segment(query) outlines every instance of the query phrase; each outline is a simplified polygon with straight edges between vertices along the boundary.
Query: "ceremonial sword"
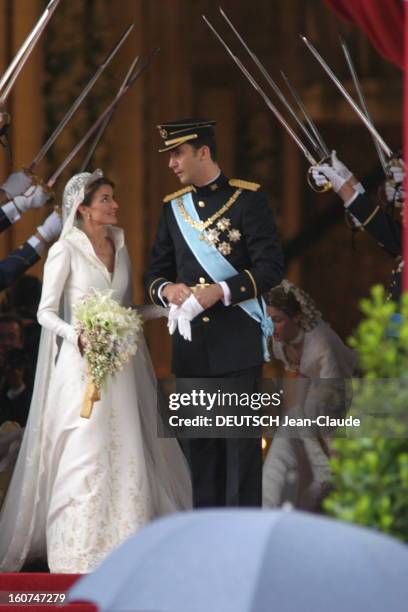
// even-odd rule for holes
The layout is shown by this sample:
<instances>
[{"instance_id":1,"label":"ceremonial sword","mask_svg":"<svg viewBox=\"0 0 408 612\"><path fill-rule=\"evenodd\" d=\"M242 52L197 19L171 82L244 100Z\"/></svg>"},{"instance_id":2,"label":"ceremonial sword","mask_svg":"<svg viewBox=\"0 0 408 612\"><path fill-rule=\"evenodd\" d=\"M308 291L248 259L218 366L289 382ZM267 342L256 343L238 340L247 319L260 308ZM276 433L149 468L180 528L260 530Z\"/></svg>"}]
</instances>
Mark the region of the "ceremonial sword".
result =
<instances>
[{"instance_id":1,"label":"ceremonial sword","mask_svg":"<svg viewBox=\"0 0 408 612\"><path fill-rule=\"evenodd\" d=\"M113 108L107 116L101 125L86 155L82 163L80 168L80 172L84 172L89 164L92 157L98 144L114 113L115 108ZM122 92L124 88L127 84L133 73L137 63L139 59L138 55L132 63L122 83L118 93Z\"/></svg>"},{"instance_id":2,"label":"ceremonial sword","mask_svg":"<svg viewBox=\"0 0 408 612\"><path fill-rule=\"evenodd\" d=\"M337 77L314 46L309 41L305 36L301 35L302 40L315 58L320 64L350 105L361 120L379 144L382 149L389 158L393 158L394 156L393 152L364 113L350 95Z\"/></svg>"},{"instance_id":3,"label":"ceremonial sword","mask_svg":"<svg viewBox=\"0 0 408 612\"><path fill-rule=\"evenodd\" d=\"M151 63L153 59L160 49L156 48L133 73L126 84L118 93L113 100L95 122L79 142L72 150L62 163L53 174L48 181L46 185L48 189L52 189L57 179L80 150L92 136L93 136L109 114L118 104L123 97L127 93L131 86Z\"/></svg>"},{"instance_id":4,"label":"ceremonial sword","mask_svg":"<svg viewBox=\"0 0 408 612\"><path fill-rule=\"evenodd\" d=\"M11 149L7 133L10 125L10 115L4 108L5 103L18 76L40 37L45 28L59 4L60 0L51 0L41 17L20 48L15 57L5 72L0 80L0 92L5 87L0 99L0 113L3 117L4 122L0 130L0 141L6 150L10 160L12 164L12 156Z\"/></svg>"},{"instance_id":5,"label":"ceremonial sword","mask_svg":"<svg viewBox=\"0 0 408 612\"><path fill-rule=\"evenodd\" d=\"M340 36L340 42L356 91L357 92L361 107L363 110L368 120L373 123L370 116L365 100L364 96L352 59L345 41ZM378 155L381 165L386 176L388 175L387 167L387 163L382 149L377 141L371 133L372 139Z\"/></svg>"},{"instance_id":6,"label":"ceremonial sword","mask_svg":"<svg viewBox=\"0 0 408 612\"><path fill-rule=\"evenodd\" d=\"M201 15L203 19L214 34L224 47L230 56L254 88L261 96L268 107L282 126L292 138L311 166L318 165L317 161L297 135L292 129L279 111L239 59L232 51L216 30L207 19L205 15ZM309 167L308 174L308 179L309 185L316 191L321 192L331 189L331 184L327 183L320 189L316 188L311 177L311 170Z\"/></svg>"},{"instance_id":7,"label":"ceremonial sword","mask_svg":"<svg viewBox=\"0 0 408 612\"><path fill-rule=\"evenodd\" d=\"M35 167L44 157L57 138L87 95L97 80L116 54L134 27L134 24L131 24L122 35L117 43L100 66L66 114L57 127L40 150L29 166L28 170L32 172Z\"/></svg>"},{"instance_id":8,"label":"ceremonial sword","mask_svg":"<svg viewBox=\"0 0 408 612\"><path fill-rule=\"evenodd\" d=\"M12 84L8 86L6 92L2 94L1 100L4 101L7 97L10 91L11 87L28 58L31 52L59 4L61 0L50 0L50 1L37 23L25 40L14 58L3 75L0 80L0 91L1 93L9 79L13 76Z\"/></svg>"},{"instance_id":9,"label":"ceremonial sword","mask_svg":"<svg viewBox=\"0 0 408 612\"><path fill-rule=\"evenodd\" d=\"M236 57L227 44L218 33L208 20L205 15L202 15L203 19L224 47L230 56L246 77L251 84L264 100L268 107L270 109L277 119L290 135L311 165L315 165L318 163L313 156L289 125L267 95L258 84L239 59Z\"/></svg>"},{"instance_id":10,"label":"ceremonial sword","mask_svg":"<svg viewBox=\"0 0 408 612\"><path fill-rule=\"evenodd\" d=\"M277 84L272 78L264 66L254 52L249 47L241 35L226 14L220 6L219 11L232 30L261 72L268 83L297 124L303 132L316 152L321 156L325 156L325 153L319 144L301 121Z\"/></svg>"},{"instance_id":11,"label":"ceremonial sword","mask_svg":"<svg viewBox=\"0 0 408 612\"><path fill-rule=\"evenodd\" d=\"M327 146L323 139L314 122L311 118L307 111L305 106L300 96L289 80L286 74L281 70L282 79L283 78L288 88L299 107L305 118L305 119L313 133L321 148L324 157L330 158L330 151Z\"/></svg>"}]
</instances>

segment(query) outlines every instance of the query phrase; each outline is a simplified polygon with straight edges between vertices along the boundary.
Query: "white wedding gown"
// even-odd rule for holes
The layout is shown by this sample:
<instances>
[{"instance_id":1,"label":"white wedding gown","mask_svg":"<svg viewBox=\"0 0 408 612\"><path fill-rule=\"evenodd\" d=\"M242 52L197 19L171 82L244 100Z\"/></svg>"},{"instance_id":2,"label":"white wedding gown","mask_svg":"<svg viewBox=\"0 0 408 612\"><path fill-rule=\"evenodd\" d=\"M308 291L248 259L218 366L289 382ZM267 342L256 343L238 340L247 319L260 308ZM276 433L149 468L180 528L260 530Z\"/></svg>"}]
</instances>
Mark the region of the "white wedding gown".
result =
<instances>
[{"instance_id":1,"label":"white wedding gown","mask_svg":"<svg viewBox=\"0 0 408 612\"><path fill-rule=\"evenodd\" d=\"M38 316L41 325L51 333L40 351L47 363L39 362L30 416L18 461L0 519L0 570L16 571L28 560L46 556L51 572L72 573L90 572L113 549L153 518L163 514L191 507L191 487L187 465L176 440L157 438L157 403L155 377L142 333L136 355L107 385L89 420L79 417L87 381L85 362L79 352L70 308L92 287L101 290L111 289L115 300L128 307L131 303L131 269L121 229L110 228L116 251L114 270L112 276L96 255L86 235L75 226L50 249L44 272L43 290ZM59 317L61 297L65 300L64 318ZM56 339L63 338L56 361Z\"/></svg>"}]
</instances>

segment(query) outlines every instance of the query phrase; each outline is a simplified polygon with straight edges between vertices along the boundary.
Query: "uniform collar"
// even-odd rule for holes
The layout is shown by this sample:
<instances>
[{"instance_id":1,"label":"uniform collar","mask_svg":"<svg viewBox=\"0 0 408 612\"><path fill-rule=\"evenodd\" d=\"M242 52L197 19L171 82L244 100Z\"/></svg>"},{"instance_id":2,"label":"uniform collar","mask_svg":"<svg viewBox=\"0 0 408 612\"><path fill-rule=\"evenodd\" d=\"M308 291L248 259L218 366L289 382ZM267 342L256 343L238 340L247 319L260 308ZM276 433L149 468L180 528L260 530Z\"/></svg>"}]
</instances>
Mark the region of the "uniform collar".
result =
<instances>
[{"instance_id":1,"label":"uniform collar","mask_svg":"<svg viewBox=\"0 0 408 612\"><path fill-rule=\"evenodd\" d=\"M206 185L198 187L193 185L193 190L197 195L199 197L203 197L211 195L216 194L218 190L228 185L228 179L222 171L218 177Z\"/></svg>"}]
</instances>

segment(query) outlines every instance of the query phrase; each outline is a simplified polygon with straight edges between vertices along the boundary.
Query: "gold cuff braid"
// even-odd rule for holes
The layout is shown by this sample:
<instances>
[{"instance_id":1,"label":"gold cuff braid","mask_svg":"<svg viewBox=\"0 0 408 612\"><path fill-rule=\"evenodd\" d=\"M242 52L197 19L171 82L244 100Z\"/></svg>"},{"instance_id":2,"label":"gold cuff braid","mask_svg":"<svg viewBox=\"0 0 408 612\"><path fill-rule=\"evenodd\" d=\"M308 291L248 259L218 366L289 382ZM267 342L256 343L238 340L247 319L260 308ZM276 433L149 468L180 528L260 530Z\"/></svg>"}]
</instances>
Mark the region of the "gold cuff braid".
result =
<instances>
[{"instance_id":1,"label":"gold cuff braid","mask_svg":"<svg viewBox=\"0 0 408 612\"><path fill-rule=\"evenodd\" d=\"M254 291L254 298L256 298L258 293L257 288L257 286L255 280L253 276L249 270L245 269L244 272L248 274L249 278L250 278L253 285Z\"/></svg>"}]
</instances>

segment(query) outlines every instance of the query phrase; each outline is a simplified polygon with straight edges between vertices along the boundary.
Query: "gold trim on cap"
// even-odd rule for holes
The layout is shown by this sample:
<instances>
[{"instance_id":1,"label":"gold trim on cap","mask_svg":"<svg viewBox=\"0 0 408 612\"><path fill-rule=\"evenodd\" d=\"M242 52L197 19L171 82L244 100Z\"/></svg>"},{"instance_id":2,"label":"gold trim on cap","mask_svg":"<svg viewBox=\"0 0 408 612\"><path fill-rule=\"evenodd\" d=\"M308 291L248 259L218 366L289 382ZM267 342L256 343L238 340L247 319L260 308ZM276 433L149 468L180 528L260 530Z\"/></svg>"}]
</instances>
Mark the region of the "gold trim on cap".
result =
<instances>
[{"instance_id":1,"label":"gold trim on cap","mask_svg":"<svg viewBox=\"0 0 408 612\"><path fill-rule=\"evenodd\" d=\"M188 140L194 139L198 137L198 134L191 134L179 137L165 141L165 145L168 146L175 144L179 144L184 142Z\"/></svg>"},{"instance_id":2,"label":"gold trim on cap","mask_svg":"<svg viewBox=\"0 0 408 612\"><path fill-rule=\"evenodd\" d=\"M160 149L159 148L159 152L164 152L170 149L175 148L180 145L190 140L198 138L198 134L192 134L172 139L165 141L166 148Z\"/></svg>"}]
</instances>

